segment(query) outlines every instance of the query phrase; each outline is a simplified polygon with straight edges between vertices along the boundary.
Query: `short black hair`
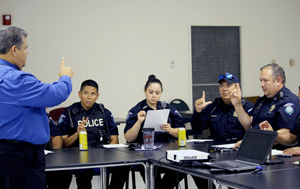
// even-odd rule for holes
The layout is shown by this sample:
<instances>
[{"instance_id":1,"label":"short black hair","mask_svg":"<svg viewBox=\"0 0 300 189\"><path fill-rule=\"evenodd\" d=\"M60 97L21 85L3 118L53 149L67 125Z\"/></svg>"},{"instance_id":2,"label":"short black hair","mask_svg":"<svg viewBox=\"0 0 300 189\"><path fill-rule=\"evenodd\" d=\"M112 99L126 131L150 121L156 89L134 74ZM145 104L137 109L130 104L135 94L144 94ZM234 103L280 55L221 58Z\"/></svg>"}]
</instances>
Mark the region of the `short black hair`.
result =
<instances>
[{"instance_id":1,"label":"short black hair","mask_svg":"<svg viewBox=\"0 0 300 189\"><path fill-rule=\"evenodd\" d=\"M272 77L274 83L276 79L276 78L280 77L282 80L282 84L285 85L286 80L285 73L282 67L275 63L272 63L268 64L260 68L260 72L261 71L265 68L270 68L272 71Z\"/></svg>"},{"instance_id":2,"label":"short black hair","mask_svg":"<svg viewBox=\"0 0 300 189\"><path fill-rule=\"evenodd\" d=\"M80 90L82 92L84 88L84 87L89 86L95 87L97 91L98 94L98 86L97 82L93 81L95 80L88 79L88 80L83 81L81 85Z\"/></svg>"}]
</instances>

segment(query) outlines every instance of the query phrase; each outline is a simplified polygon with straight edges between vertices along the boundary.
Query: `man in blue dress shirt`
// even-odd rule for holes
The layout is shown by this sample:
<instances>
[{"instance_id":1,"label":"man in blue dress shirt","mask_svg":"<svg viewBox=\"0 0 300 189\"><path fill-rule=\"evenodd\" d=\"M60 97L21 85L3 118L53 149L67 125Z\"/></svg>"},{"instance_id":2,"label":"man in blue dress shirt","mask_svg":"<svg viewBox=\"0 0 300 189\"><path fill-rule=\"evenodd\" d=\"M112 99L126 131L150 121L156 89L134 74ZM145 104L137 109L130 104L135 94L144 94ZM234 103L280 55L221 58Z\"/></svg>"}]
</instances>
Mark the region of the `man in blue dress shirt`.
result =
<instances>
[{"instance_id":1,"label":"man in blue dress shirt","mask_svg":"<svg viewBox=\"0 0 300 189\"><path fill-rule=\"evenodd\" d=\"M57 82L50 84L43 83L30 73L23 72L22 69L26 64L26 60L28 52L27 49L28 45L26 40L27 34L24 30L13 26L9 26L0 30L0 161L0 188L26 188L30 189L34 188L43 189L45 186L45 161L44 148L50 137L49 125L45 107L50 107L58 105L67 99L72 90L71 79L74 73L72 69L64 65L64 58L62 61L59 74L60 78Z\"/></svg>"}]
</instances>

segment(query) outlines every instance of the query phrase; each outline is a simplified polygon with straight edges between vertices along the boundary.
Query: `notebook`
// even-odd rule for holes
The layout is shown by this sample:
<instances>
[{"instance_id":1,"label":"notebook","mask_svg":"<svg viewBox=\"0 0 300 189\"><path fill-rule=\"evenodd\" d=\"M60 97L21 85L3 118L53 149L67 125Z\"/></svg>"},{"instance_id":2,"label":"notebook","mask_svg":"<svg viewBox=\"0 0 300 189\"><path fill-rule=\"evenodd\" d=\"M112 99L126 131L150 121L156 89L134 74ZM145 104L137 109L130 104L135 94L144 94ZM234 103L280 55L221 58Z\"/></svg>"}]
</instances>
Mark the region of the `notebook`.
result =
<instances>
[{"instance_id":1,"label":"notebook","mask_svg":"<svg viewBox=\"0 0 300 189\"><path fill-rule=\"evenodd\" d=\"M268 155L269 154L277 136L277 132L269 131L254 129L249 129L246 133L240 146L235 156L234 160L230 160L210 162L205 162L205 164L211 167L222 169L229 171L237 171L254 170L259 165L264 163Z\"/></svg>"}]
</instances>

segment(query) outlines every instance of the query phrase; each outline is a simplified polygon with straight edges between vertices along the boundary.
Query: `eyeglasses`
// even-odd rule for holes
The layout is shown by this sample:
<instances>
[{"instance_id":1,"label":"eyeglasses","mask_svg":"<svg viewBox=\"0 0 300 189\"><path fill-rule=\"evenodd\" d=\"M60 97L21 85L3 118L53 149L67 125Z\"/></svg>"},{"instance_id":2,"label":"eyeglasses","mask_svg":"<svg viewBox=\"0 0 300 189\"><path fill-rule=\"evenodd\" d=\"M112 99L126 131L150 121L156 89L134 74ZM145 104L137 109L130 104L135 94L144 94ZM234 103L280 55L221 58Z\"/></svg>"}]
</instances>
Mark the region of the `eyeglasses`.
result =
<instances>
[{"instance_id":1,"label":"eyeglasses","mask_svg":"<svg viewBox=\"0 0 300 189\"><path fill-rule=\"evenodd\" d=\"M232 78L238 81L238 79L236 77L229 73L224 73L226 74L222 74L219 76L219 80L226 78L227 79L232 79Z\"/></svg>"}]
</instances>

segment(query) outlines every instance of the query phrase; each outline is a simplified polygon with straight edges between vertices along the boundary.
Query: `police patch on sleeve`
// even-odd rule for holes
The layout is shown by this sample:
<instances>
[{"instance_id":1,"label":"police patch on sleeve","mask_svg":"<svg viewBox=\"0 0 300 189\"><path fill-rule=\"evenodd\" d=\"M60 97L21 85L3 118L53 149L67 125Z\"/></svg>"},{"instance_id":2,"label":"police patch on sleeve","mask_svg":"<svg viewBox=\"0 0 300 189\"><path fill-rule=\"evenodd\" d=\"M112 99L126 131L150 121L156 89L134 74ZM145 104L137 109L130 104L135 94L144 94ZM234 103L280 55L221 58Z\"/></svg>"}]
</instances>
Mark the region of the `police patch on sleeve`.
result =
<instances>
[{"instance_id":1,"label":"police patch on sleeve","mask_svg":"<svg viewBox=\"0 0 300 189\"><path fill-rule=\"evenodd\" d=\"M175 109L175 114L177 114L181 117L182 117L180 113L176 110Z\"/></svg>"},{"instance_id":2,"label":"police patch on sleeve","mask_svg":"<svg viewBox=\"0 0 300 189\"><path fill-rule=\"evenodd\" d=\"M127 116L126 120L128 120L129 116L133 113L131 112L129 112Z\"/></svg>"},{"instance_id":3,"label":"police patch on sleeve","mask_svg":"<svg viewBox=\"0 0 300 189\"><path fill-rule=\"evenodd\" d=\"M59 120L58 119L58 124L61 124L65 119L67 117L63 114L61 114Z\"/></svg>"},{"instance_id":4,"label":"police patch on sleeve","mask_svg":"<svg viewBox=\"0 0 300 189\"><path fill-rule=\"evenodd\" d=\"M288 114L290 116L294 113L294 109L295 105L292 103L286 103L283 107L286 114Z\"/></svg>"},{"instance_id":5,"label":"police patch on sleeve","mask_svg":"<svg viewBox=\"0 0 300 189\"><path fill-rule=\"evenodd\" d=\"M112 114L111 113L111 118L114 123L116 124L115 120Z\"/></svg>"}]
</instances>

